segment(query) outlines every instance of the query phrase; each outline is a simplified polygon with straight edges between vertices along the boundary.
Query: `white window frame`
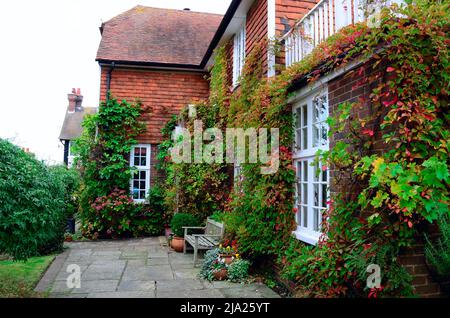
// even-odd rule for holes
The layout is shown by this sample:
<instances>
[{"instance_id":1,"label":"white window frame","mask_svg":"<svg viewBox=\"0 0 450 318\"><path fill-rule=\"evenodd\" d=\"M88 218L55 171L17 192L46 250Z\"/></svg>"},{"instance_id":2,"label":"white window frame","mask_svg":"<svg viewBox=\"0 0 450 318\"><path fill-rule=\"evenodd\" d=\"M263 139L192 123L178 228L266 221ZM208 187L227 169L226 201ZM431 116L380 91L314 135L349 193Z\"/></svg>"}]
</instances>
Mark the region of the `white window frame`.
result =
<instances>
[{"instance_id":1,"label":"white window frame","mask_svg":"<svg viewBox=\"0 0 450 318\"><path fill-rule=\"evenodd\" d=\"M295 137L293 149L293 163L296 169L295 196L295 201L294 206L298 209L296 215L297 228L293 233L296 238L309 244L316 245L322 233L320 229L322 221L323 213L328 206L329 198L329 179L330 181L329 169L323 170L320 162L315 166L310 165L315 161L317 151L321 150L325 151L329 149L329 144L328 137L321 139L321 128L327 134L329 129L326 120L329 114L329 108L328 91L326 87L319 90L316 90L295 102L292 108L295 122ZM314 100L323 98L325 100L326 110L318 121L314 121ZM319 131L318 138L319 144L313 145L313 128L319 127ZM304 134L306 137L306 144L305 141ZM317 192L313 191L317 188Z\"/></svg>"},{"instance_id":2,"label":"white window frame","mask_svg":"<svg viewBox=\"0 0 450 318\"><path fill-rule=\"evenodd\" d=\"M235 34L234 38L233 47L233 87L236 88L239 84L239 79L242 73L243 67L245 62L246 50L246 22L244 21L239 31Z\"/></svg>"},{"instance_id":3,"label":"white window frame","mask_svg":"<svg viewBox=\"0 0 450 318\"><path fill-rule=\"evenodd\" d=\"M130 167L135 168L134 173L139 173L142 171L146 171L145 186L145 197L143 198L135 199L133 191L134 187L133 180L134 182L134 174L131 178L130 183L130 192L133 198L133 201L137 203L142 203L146 202L146 198L148 194L150 189L151 165L151 144L139 144L131 147L130 158ZM134 165L135 153L136 148L146 148L146 165L140 165L136 166Z\"/></svg>"}]
</instances>

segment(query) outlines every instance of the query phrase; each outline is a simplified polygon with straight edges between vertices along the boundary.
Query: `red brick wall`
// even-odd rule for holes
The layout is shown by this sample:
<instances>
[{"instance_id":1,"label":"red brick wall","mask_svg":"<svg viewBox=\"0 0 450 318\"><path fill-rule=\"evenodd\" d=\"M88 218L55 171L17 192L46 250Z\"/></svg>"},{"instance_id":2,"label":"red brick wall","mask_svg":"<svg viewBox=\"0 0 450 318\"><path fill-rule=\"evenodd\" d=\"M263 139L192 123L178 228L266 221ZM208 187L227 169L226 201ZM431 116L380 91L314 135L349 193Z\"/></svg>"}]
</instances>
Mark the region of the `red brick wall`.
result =
<instances>
[{"instance_id":1,"label":"red brick wall","mask_svg":"<svg viewBox=\"0 0 450 318\"><path fill-rule=\"evenodd\" d=\"M147 130L143 135L139 137L139 142L151 144L159 144L162 138L160 130L172 116L178 114L180 110L192 102L208 98L209 94L209 84L205 77L205 73L196 73L169 71L159 71L132 69L122 69L116 68L112 73L112 77L110 89L113 96L119 99L125 99L128 101L132 101L138 98L142 101L143 105L149 107L149 111L144 115L144 119L147 124ZM103 66L101 74L101 101L105 101L106 83L106 76L108 69Z\"/></svg>"},{"instance_id":2,"label":"red brick wall","mask_svg":"<svg viewBox=\"0 0 450 318\"><path fill-rule=\"evenodd\" d=\"M276 0L276 32L277 36L282 36L287 30L288 32L287 25L291 27L306 14L320 1L318 0Z\"/></svg>"},{"instance_id":3,"label":"red brick wall","mask_svg":"<svg viewBox=\"0 0 450 318\"><path fill-rule=\"evenodd\" d=\"M257 0L252 6L249 10L247 14L246 27L246 51L247 57L257 44L262 41L268 39L268 7L267 0ZM263 70L263 74L267 74L268 62L268 49L266 45L262 51L260 59Z\"/></svg>"},{"instance_id":4,"label":"red brick wall","mask_svg":"<svg viewBox=\"0 0 450 318\"><path fill-rule=\"evenodd\" d=\"M138 143L151 144L151 185L154 185L156 181L162 177L157 173L156 166L157 146L161 141L162 137L160 131L173 115L177 115L184 107L192 102L208 98L209 94L209 83L205 78L205 74L201 73L168 71L159 71L132 69L125 69L117 68L112 72L111 89L112 95L120 100L125 99L130 102L139 98L144 106L149 106L149 111L144 114L143 119L146 123L146 132L138 137ZM103 67L101 73L101 101L105 101L106 85L106 76L108 68Z\"/></svg>"}]
</instances>

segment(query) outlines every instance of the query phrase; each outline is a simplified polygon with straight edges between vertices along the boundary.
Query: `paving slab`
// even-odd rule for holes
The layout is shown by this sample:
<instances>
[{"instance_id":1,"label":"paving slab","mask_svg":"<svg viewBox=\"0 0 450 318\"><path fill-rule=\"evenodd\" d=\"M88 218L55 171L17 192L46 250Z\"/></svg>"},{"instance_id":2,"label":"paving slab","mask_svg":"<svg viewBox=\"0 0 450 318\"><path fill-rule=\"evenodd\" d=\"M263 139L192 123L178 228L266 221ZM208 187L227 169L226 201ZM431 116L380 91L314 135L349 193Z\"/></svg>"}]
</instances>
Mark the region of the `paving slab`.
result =
<instances>
[{"instance_id":1,"label":"paving slab","mask_svg":"<svg viewBox=\"0 0 450 318\"><path fill-rule=\"evenodd\" d=\"M184 254L175 252L167 247L167 241L164 237L154 238L133 239L118 241L89 241L65 243L65 251L56 257L37 286L35 291L50 291L49 297L60 298L192 298L221 298L225 297L242 298L268 298L279 297L276 293L263 284L256 283L250 284L239 284L228 282L209 282L199 278L200 267L193 268L193 256L191 252ZM73 264L80 265L81 281L81 288L67 288L67 278L71 273L67 273L67 267Z\"/></svg>"},{"instance_id":2,"label":"paving slab","mask_svg":"<svg viewBox=\"0 0 450 318\"><path fill-rule=\"evenodd\" d=\"M155 292L153 291L120 291L116 292L111 292L93 293L87 294L87 298L155 298Z\"/></svg>"},{"instance_id":3,"label":"paving slab","mask_svg":"<svg viewBox=\"0 0 450 318\"><path fill-rule=\"evenodd\" d=\"M215 289L202 289L200 290L181 290L163 291L159 291L157 290L156 294L156 298L224 298L224 296L219 290Z\"/></svg>"},{"instance_id":4,"label":"paving slab","mask_svg":"<svg viewBox=\"0 0 450 318\"><path fill-rule=\"evenodd\" d=\"M123 280L153 280L164 279L162 280L174 279L174 276L170 266L168 265L156 265L152 266L148 266L137 268L126 268L126 269L123 275Z\"/></svg>"},{"instance_id":5,"label":"paving slab","mask_svg":"<svg viewBox=\"0 0 450 318\"><path fill-rule=\"evenodd\" d=\"M158 280L156 283L156 287L157 291L162 291L166 292L174 290L190 290L205 289L204 285L203 284L200 280L196 279L178 279L174 280Z\"/></svg>"},{"instance_id":6,"label":"paving slab","mask_svg":"<svg viewBox=\"0 0 450 318\"><path fill-rule=\"evenodd\" d=\"M107 292L116 291L117 286L120 280L99 280L85 281L81 280L80 288L68 288L66 281L56 281L50 293L65 293L80 294L96 292Z\"/></svg>"},{"instance_id":7,"label":"paving slab","mask_svg":"<svg viewBox=\"0 0 450 318\"><path fill-rule=\"evenodd\" d=\"M125 291L129 292L136 291L144 291L155 290L156 288L155 283L156 282L152 280L150 281L145 281L141 280L137 281L130 281L122 280L119 285L117 290L120 291Z\"/></svg>"}]
</instances>

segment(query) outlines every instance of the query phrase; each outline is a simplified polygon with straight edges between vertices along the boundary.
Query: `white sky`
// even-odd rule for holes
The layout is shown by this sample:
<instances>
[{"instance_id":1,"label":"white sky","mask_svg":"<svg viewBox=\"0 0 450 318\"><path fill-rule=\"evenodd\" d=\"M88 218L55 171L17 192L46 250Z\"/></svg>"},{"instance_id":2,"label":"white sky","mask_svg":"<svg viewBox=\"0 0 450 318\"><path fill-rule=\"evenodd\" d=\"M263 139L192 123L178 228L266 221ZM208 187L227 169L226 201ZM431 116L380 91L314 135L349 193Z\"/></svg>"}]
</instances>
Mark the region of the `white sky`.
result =
<instances>
[{"instance_id":1,"label":"white sky","mask_svg":"<svg viewBox=\"0 0 450 318\"><path fill-rule=\"evenodd\" d=\"M178 9L189 8L194 11L218 13L224 14L231 0L53 0L0 1L0 138L11 139L15 144L30 149L37 157L50 163L62 162L63 148L58 139L68 102L67 95L74 88L81 88L84 106L97 106L99 97L99 68L95 58L100 39L99 27L101 23L139 4L147 6Z\"/></svg>"}]
</instances>

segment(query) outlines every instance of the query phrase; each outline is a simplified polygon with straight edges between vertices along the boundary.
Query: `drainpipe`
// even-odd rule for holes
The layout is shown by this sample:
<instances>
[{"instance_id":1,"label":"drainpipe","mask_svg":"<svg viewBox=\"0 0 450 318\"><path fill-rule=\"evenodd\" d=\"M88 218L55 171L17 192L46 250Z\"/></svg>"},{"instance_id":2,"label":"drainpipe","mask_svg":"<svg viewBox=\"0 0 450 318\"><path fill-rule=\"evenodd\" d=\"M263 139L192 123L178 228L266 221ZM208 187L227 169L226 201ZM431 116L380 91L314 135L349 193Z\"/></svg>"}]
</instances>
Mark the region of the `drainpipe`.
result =
<instances>
[{"instance_id":1,"label":"drainpipe","mask_svg":"<svg viewBox=\"0 0 450 318\"><path fill-rule=\"evenodd\" d=\"M112 77L112 73L115 67L115 62L113 62L112 61L111 66L107 74L106 83L106 103L109 100L110 90L111 81Z\"/></svg>"}]
</instances>

